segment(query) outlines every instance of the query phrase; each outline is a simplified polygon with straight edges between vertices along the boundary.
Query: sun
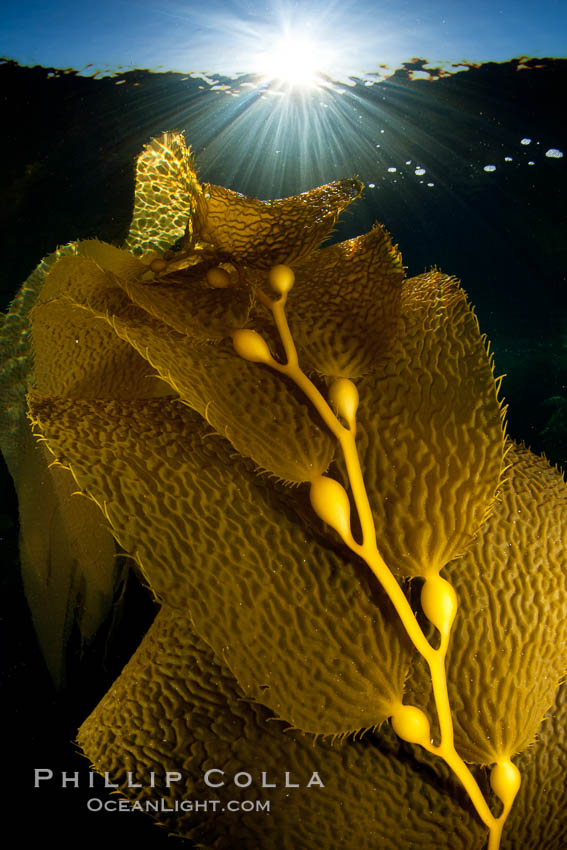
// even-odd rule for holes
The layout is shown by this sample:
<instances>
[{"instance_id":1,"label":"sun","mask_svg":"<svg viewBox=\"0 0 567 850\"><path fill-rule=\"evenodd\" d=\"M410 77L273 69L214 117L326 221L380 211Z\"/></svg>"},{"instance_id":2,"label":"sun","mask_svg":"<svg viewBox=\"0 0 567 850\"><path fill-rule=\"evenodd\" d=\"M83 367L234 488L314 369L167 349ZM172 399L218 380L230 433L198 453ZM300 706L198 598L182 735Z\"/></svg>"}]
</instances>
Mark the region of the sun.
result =
<instances>
[{"instance_id":1,"label":"sun","mask_svg":"<svg viewBox=\"0 0 567 850\"><path fill-rule=\"evenodd\" d=\"M283 36L259 55L256 64L258 73L266 79L280 82L291 88L316 88L322 84L330 64L328 51L308 37L289 33Z\"/></svg>"}]
</instances>

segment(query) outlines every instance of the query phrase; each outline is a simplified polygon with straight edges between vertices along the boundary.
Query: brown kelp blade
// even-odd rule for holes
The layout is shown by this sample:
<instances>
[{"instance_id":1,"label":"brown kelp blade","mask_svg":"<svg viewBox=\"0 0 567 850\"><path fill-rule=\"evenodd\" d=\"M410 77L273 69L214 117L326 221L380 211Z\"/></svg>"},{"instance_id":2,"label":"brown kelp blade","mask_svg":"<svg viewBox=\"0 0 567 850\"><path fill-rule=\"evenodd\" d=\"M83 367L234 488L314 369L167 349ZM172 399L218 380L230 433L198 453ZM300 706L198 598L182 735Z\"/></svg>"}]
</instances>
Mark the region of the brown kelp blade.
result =
<instances>
[{"instance_id":1,"label":"brown kelp blade","mask_svg":"<svg viewBox=\"0 0 567 850\"><path fill-rule=\"evenodd\" d=\"M261 201L218 186L199 184L191 154L181 133L167 133L148 144L138 158L137 165L134 215L125 247L137 255L165 252L183 237L181 253L204 248L242 264L256 265L267 268L277 263L290 262L309 253L328 237L340 213L362 193L362 184L356 179L341 180L285 199Z\"/></svg>"},{"instance_id":2,"label":"brown kelp blade","mask_svg":"<svg viewBox=\"0 0 567 850\"><path fill-rule=\"evenodd\" d=\"M17 484L20 525L20 558L24 588L38 640L47 666L55 684L62 685L65 679L65 648L75 623L84 642L90 641L109 612L118 572L115 543L101 513L93 502L77 493L77 485L70 471L59 464L52 466L54 459L45 446L34 441L30 431L21 449L22 457Z\"/></svg>"},{"instance_id":3,"label":"brown kelp blade","mask_svg":"<svg viewBox=\"0 0 567 850\"><path fill-rule=\"evenodd\" d=\"M556 690L567 671L567 556L564 530L567 526L567 488L561 474L541 458L518 446L511 445L507 458L509 465L491 515L467 553L448 567L446 573L459 596L459 612L455 623L447 661L449 691L453 712L457 748L466 760L487 765L516 755L534 744L537 751L540 725L547 726L546 714L553 703ZM415 670L409 687L427 692L427 672Z\"/></svg>"},{"instance_id":4,"label":"brown kelp blade","mask_svg":"<svg viewBox=\"0 0 567 850\"><path fill-rule=\"evenodd\" d=\"M193 220L202 191L195 171L193 159L181 133L166 133L149 142L137 159L135 195L133 217L124 247L139 257L154 251L160 253L168 249L184 235L190 242L194 241Z\"/></svg>"},{"instance_id":5,"label":"brown kelp blade","mask_svg":"<svg viewBox=\"0 0 567 850\"><path fill-rule=\"evenodd\" d=\"M238 452L252 459L258 467L283 480L296 483L309 480L327 469L335 450L335 442L316 413L297 389L272 370L244 361L236 355L230 340L214 345L205 345L202 336L195 338L179 332L140 309L119 301L91 315L105 321L118 340L129 345L147 361L147 372L159 375L185 403L200 414L219 433L226 437Z\"/></svg>"},{"instance_id":6,"label":"brown kelp blade","mask_svg":"<svg viewBox=\"0 0 567 850\"><path fill-rule=\"evenodd\" d=\"M549 706L546 717L540 727L535 745L514 759L522 774L522 784L508 820L502 843L502 850L514 850L519 846L528 850L562 850L567 844L567 750L563 744L565 730L567 726L567 686L564 682L557 690L553 704Z\"/></svg>"},{"instance_id":7,"label":"brown kelp blade","mask_svg":"<svg viewBox=\"0 0 567 850\"><path fill-rule=\"evenodd\" d=\"M265 704L289 724L315 733L338 734L379 725L391 712L391 704L401 698L412 651L398 619L367 570L354 565L346 554L320 543L298 519L266 478L257 476L250 464L235 456L226 440L211 434L199 416L175 401L95 402L33 397L29 405L37 432L43 435L53 453L67 457L81 488L101 506L120 545L136 559L157 597L192 619L198 633L230 667L247 696Z\"/></svg>"},{"instance_id":8,"label":"brown kelp blade","mask_svg":"<svg viewBox=\"0 0 567 850\"><path fill-rule=\"evenodd\" d=\"M405 576L417 576L438 571L469 547L491 508L501 476L505 446L502 411L490 356L465 295L454 280L436 271L405 281L399 327L389 353L371 374L357 383L360 396L357 443L376 528L378 548L391 570Z\"/></svg>"},{"instance_id":9,"label":"brown kelp blade","mask_svg":"<svg viewBox=\"0 0 567 850\"><path fill-rule=\"evenodd\" d=\"M236 263L268 269L274 265L284 263L291 264L315 250L330 234L341 212L361 194L363 185L354 178L334 182L288 198L266 201L250 198L221 187L206 185L199 201L199 220L196 228L201 238L214 246L221 255L231 257Z\"/></svg>"},{"instance_id":10,"label":"brown kelp blade","mask_svg":"<svg viewBox=\"0 0 567 850\"><path fill-rule=\"evenodd\" d=\"M3 320L0 341L0 445L13 478L18 497L20 529L20 560L24 587L39 643L51 676L57 685L61 685L65 677L65 645L75 623L83 640L90 640L108 613L112 599L116 573L115 545L99 511L91 502L73 494L78 488L70 472L59 466L52 466L53 456L33 439L27 415L26 392L31 381L38 383L36 353L32 348L29 328L31 311L45 282L46 275L61 259L75 254L75 246L69 245L46 257L24 284ZM53 350L53 364L61 363L61 347Z\"/></svg>"},{"instance_id":11,"label":"brown kelp blade","mask_svg":"<svg viewBox=\"0 0 567 850\"><path fill-rule=\"evenodd\" d=\"M341 376L356 379L374 370L390 348L398 327L404 271L400 254L382 227L376 225L369 233L316 251L294 264L295 282L287 301L288 319L303 370L336 378Z\"/></svg>"},{"instance_id":12,"label":"brown kelp blade","mask_svg":"<svg viewBox=\"0 0 567 850\"><path fill-rule=\"evenodd\" d=\"M176 801L206 798L220 800L216 812L171 812L156 817L170 832L196 841L200 846L229 850L235 846L248 850L309 850L323 847L333 850L356 847L366 850L405 850L436 847L440 850L482 850L486 832L473 816L448 796L433 773L420 776L394 742L381 752L373 738L330 743L293 731L285 731L262 706L248 702L225 666L193 632L184 613L164 607L139 649L108 694L81 727L77 741L98 771L107 772L129 798L144 802L162 796L172 811ZM269 810L226 811L229 800L269 803ZM164 771L178 771L183 779L168 789L163 786ZM142 784L142 789L127 789L127 772ZM144 779L154 771L160 785L152 790ZM213 768L208 780L218 787L207 787L203 779L206 767ZM251 783L241 789L232 780L238 773L237 782Z\"/></svg>"}]
</instances>

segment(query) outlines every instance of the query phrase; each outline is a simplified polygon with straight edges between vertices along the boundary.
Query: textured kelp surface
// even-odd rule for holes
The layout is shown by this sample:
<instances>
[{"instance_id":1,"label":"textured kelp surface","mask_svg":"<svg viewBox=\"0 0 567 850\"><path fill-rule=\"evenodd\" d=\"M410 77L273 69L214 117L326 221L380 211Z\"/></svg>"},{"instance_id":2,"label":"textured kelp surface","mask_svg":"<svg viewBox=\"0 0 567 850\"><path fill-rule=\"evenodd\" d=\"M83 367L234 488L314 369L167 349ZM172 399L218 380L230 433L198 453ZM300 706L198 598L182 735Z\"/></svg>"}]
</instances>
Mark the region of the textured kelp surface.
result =
<instances>
[{"instance_id":1,"label":"textured kelp surface","mask_svg":"<svg viewBox=\"0 0 567 850\"><path fill-rule=\"evenodd\" d=\"M407 748L400 747L387 729L381 735L340 742L318 741L315 747L309 736L283 730L261 706L244 701L233 678L186 624L165 606L139 649L115 685L80 730L79 742L90 754L97 769L108 772L125 786L129 769L147 777L151 771L180 770L185 780L173 789L158 788L173 808L175 800L190 799L203 792L202 774L209 767L225 771L227 786L214 791L223 806L231 799L271 799L273 812L269 818L262 811L215 819L175 814L163 815L160 822L171 831L184 833L206 847L233 848L235 834L243 848L363 847L390 850L417 848L471 849L485 847L485 832L471 813L454 781L431 759L418 771ZM515 848L560 850L565 844L565 824L562 815L566 796L564 779L567 768L567 751L563 739L567 715L566 687L559 688L551 716L541 726L538 743L539 758L531 749L518 758L524 780L501 845L507 850ZM291 782L308 781L316 770L327 786L286 790L284 770L291 772ZM255 776L255 785L242 791L228 781L242 768ZM153 798L148 788L128 794L139 801ZM262 772L279 788L258 789Z\"/></svg>"},{"instance_id":2,"label":"textured kelp surface","mask_svg":"<svg viewBox=\"0 0 567 850\"><path fill-rule=\"evenodd\" d=\"M306 779L318 770L327 787L270 790L274 816L178 813L166 819L167 829L215 847L253 847L484 847L487 834L455 780L438 761L397 742L384 723L403 699L436 716L423 663L371 570L312 512L307 485L324 472L351 487L334 437L298 387L276 371L237 356L230 338L236 329L258 329L278 363L286 359L267 308L267 270L277 262L293 266L296 282L286 306L301 365L323 395L336 377L355 379L360 397L357 444L380 552L413 601L422 578L443 571L457 591L459 607L447 664L457 749L466 760L484 766L518 755L524 781L502 846L559 848L566 835L561 796L565 782L564 698L558 686L567 669L565 524L567 499L563 478L544 461L505 440L501 402L486 342L458 281L436 271L405 281L401 255L381 227L346 243L318 249L342 210L362 191L358 181L342 181L284 201L262 202L199 183L182 137L169 134L150 144L140 156L133 223L124 249L89 240L54 254L30 279L3 325L2 394L9 402L1 437L18 489L22 518L22 559L34 618L53 674L61 679L65 639L76 615L84 640L92 636L112 597L115 545L130 555L163 608L136 655L80 731L79 743L94 765L124 785L126 775L179 769L185 778L180 795L197 794L199 777L208 766L259 774L284 767ZM44 515L38 543L31 546L35 518ZM542 799L545 770L554 780ZM488 793L482 766L476 776ZM38 479L50 510L40 501Z\"/></svg>"},{"instance_id":3,"label":"textured kelp surface","mask_svg":"<svg viewBox=\"0 0 567 850\"><path fill-rule=\"evenodd\" d=\"M287 722L311 732L340 733L377 725L388 716L390 701L401 696L410 661L409 647L393 610L376 605L377 583L367 575L356 581L346 558L313 537L264 477L257 478L249 464L230 456L230 448L191 412L175 401L165 403L160 400L141 404L32 402L33 414L40 428L50 428L52 450L66 457L73 451L76 479L105 509L122 547L136 556L151 587L163 601L190 615L198 631L233 670L247 695L265 703ZM107 439L110 426L113 433L111 450Z\"/></svg>"},{"instance_id":4,"label":"textured kelp surface","mask_svg":"<svg viewBox=\"0 0 567 850\"><path fill-rule=\"evenodd\" d=\"M214 792L224 807L232 799L270 799L273 813L249 812L212 823L209 815L197 819L187 815L166 815L161 822L170 830L183 832L206 847L232 848L237 834L239 847L251 848L352 847L408 850L414 847L437 847L452 850L480 849L484 842L483 830L470 813L455 807L447 811L443 787L438 788L429 776L420 777L409 759L390 736L379 743L372 736L357 742L319 741L315 747L310 736L296 732L284 732L281 723L274 723L263 706L247 702L229 672L188 626L187 620L164 606L137 653L111 690L80 730L79 740L98 768L125 783L129 769L149 777L150 771L181 770L185 781L173 789L159 788L173 808L175 800L190 799L203 790L198 781L208 766L225 772L227 786ZM259 780L263 772L276 789L235 788L230 779L243 768ZM326 785L305 788L315 771ZM300 788L285 789L285 771ZM151 795L147 790L138 792L140 801ZM211 780L218 782L221 774L215 773Z\"/></svg>"},{"instance_id":5,"label":"textured kelp surface","mask_svg":"<svg viewBox=\"0 0 567 850\"><path fill-rule=\"evenodd\" d=\"M564 603L556 604L567 594L567 573L565 569L565 520L567 512L567 493L562 475L526 449L511 444L508 454L506 475L490 516L466 554L449 565L446 574L453 584L466 614L459 625L448 655L448 682L456 730L457 748L468 761L487 764L497 761L503 753L520 753L536 741L541 721L553 703L555 692L565 673L564 647L567 639L567 622ZM409 687L417 688L420 674L414 668Z\"/></svg>"}]
</instances>

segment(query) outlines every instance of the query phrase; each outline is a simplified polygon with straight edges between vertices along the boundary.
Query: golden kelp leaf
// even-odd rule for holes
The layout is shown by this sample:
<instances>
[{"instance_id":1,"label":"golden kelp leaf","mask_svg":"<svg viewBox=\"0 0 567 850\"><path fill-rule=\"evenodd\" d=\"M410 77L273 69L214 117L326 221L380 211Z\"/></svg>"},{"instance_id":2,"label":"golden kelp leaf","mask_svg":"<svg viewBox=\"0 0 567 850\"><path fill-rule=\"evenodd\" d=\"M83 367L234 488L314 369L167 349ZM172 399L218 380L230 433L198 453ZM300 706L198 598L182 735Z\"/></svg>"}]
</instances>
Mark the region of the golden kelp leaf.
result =
<instances>
[{"instance_id":1,"label":"golden kelp leaf","mask_svg":"<svg viewBox=\"0 0 567 850\"><path fill-rule=\"evenodd\" d=\"M131 252L95 239L79 241L76 245L77 255L94 261L105 271L112 272L120 282L125 283L139 278L148 271L148 265L140 260Z\"/></svg>"},{"instance_id":2,"label":"golden kelp leaf","mask_svg":"<svg viewBox=\"0 0 567 850\"><path fill-rule=\"evenodd\" d=\"M160 252L166 250L185 234L191 242L193 235L193 218L202 189L197 179L192 158L181 133L166 133L147 144L137 160L135 199L132 223L124 246L138 256L153 251Z\"/></svg>"},{"instance_id":3,"label":"golden kelp leaf","mask_svg":"<svg viewBox=\"0 0 567 850\"><path fill-rule=\"evenodd\" d=\"M312 407L295 387L270 369L246 362L235 353L231 341L212 346L203 345L202 339L193 340L152 318L148 314L121 304L108 306L108 312L96 313L106 319L119 338L130 343L186 404L200 413L218 433L223 434L242 455L249 457L261 468L286 481L299 482L310 480L327 469L335 449L335 442Z\"/></svg>"},{"instance_id":4,"label":"golden kelp leaf","mask_svg":"<svg viewBox=\"0 0 567 850\"><path fill-rule=\"evenodd\" d=\"M287 316L294 339L299 351L303 368L334 377L358 378L374 369L378 360L388 349L396 329L400 310L400 298L404 271L400 254L392 245L387 233L378 224L370 233L314 252L294 265L295 283L288 300Z\"/></svg>"},{"instance_id":5,"label":"golden kelp leaf","mask_svg":"<svg viewBox=\"0 0 567 850\"><path fill-rule=\"evenodd\" d=\"M76 485L70 473L59 467L51 467L52 456L33 439L27 415L26 394L28 385L34 378L34 359L30 344L29 315L49 271L60 258L75 253L76 246L68 245L43 260L21 288L3 322L0 340L0 443L18 494L20 530L20 556L23 584L38 638L47 666L56 685L61 685L65 676L64 648L75 621L81 637L88 641L105 618L112 600L115 570L115 545L95 506L87 500L73 495Z\"/></svg>"},{"instance_id":6,"label":"golden kelp leaf","mask_svg":"<svg viewBox=\"0 0 567 850\"><path fill-rule=\"evenodd\" d=\"M554 704L539 729L535 745L515 759L522 776L522 783L504 831L501 850L515 850L520 847L524 850L563 850L567 845L567 748L565 744L565 731L567 727L567 687L565 683L557 691Z\"/></svg>"},{"instance_id":7,"label":"golden kelp leaf","mask_svg":"<svg viewBox=\"0 0 567 850\"><path fill-rule=\"evenodd\" d=\"M76 300L90 304L93 309L100 308L104 306L109 295L114 293L119 296L122 294L113 275L108 273L97 261L87 256L74 255L61 258L52 266L39 291L35 307L47 304L57 299ZM125 252L125 258L131 258L136 264L140 262ZM78 243L74 248L78 249ZM123 252L119 251L121 257Z\"/></svg>"},{"instance_id":8,"label":"golden kelp leaf","mask_svg":"<svg viewBox=\"0 0 567 850\"><path fill-rule=\"evenodd\" d=\"M419 776L405 757L394 749L381 753L373 738L333 744L294 732L284 732L263 707L247 702L227 669L191 631L187 617L163 608L131 662L79 731L78 742L97 769L121 784L124 795L140 801L164 798L171 809L179 800L219 799L217 811L160 813L156 818L172 832L217 850L295 850L359 848L363 850L431 850L481 850L487 837L485 828L435 785L434 774ZM270 811L226 811L228 800L270 801ZM163 780L165 771L178 771L183 779L166 789ZM237 788L231 780L239 773L253 777L251 787ZM212 769L210 781L227 783L213 790L204 783L205 770ZM126 789L128 771L144 788ZM155 790L148 787L152 770L160 784ZM278 786L261 789L262 777ZM285 788L286 771L291 782L300 788Z\"/></svg>"},{"instance_id":9,"label":"golden kelp leaf","mask_svg":"<svg viewBox=\"0 0 567 850\"><path fill-rule=\"evenodd\" d=\"M65 677L65 647L75 620L83 640L89 641L103 621L112 602L116 571L115 544L100 512L91 501L76 494L76 484L69 470L49 466L53 458L44 447L34 441L30 431L21 449L22 457L17 484L20 524L20 556L24 589L43 656L55 684L60 687Z\"/></svg>"},{"instance_id":10,"label":"golden kelp leaf","mask_svg":"<svg viewBox=\"0 0 567 850\"><path fill-rule=\"evenodd\" d=\"M260 267L266 269L276 264L285 263L290 264L311 252L328 237L341 212L362 193L363 186L356 178L331 183L285 199L263 201L247 197L228 189L206 184L199 200L197 228L201 239L213 245L220 252L236 262Z\"/></svg>"},{"instance_id":11,"label":"golden kelp leaf","mask_svg":"<svg viewBox=\"0 0 567 850\"><path fill-rule=\"evenodd\" d=\"M27 417L26 394L33 366L33 356L29 331L29 315L49 270L61 257L74 254L75 250L73 245L67 245L45 257L27 279L13 300L6 315L0 314L0 446L12 476L16 479L21 458L20 454L22 434L29 430Z\"/></svg>"},{"instance_id":12,"label":"golden kelp leaf","mask_svg":"<svg viewBox=\"0 0 567 850\"><path fill-rule=\"evenodd\" d=\"M135 281L124 283L124 289L132 300L155 318L163 322L181 334L203 341L219 341L229 336L233 329L242 328L247 322L251 305L252 295L250 289L243 285L231 285L224 288L215 288L208 286L206 276L208 269L201 266L161 278L158 284Z\"/></svg>"},{"instance_id":13,"label":"golden kelp leaf","mask_svg":"<svg viewBox=\"0 0 567 850\"><path fill-rule=\"evenodd\" d=\"M565 744L565 730L567 726L567 685L564 681L556 691L554 701L538 731L536 742L512 760L520 771L521 783L519 791L506 822L500 846L502 850L563 850L567 845L567 748ZM446 768L439 764L439 759L425 752L422 748L411 746L411 752L416 761L415 769L423 773L431 771L440 776L445 774ZM472 770L480 785L484 787L488 802L495 813L499 811L499 805L495 795L490 793L487 770L473 765ZM408 684L407 702L414 699L415 671L412 671ZM423 666L417 667L418 678L425 684L428 675ZM428 850L436 845L425 843L422 850ZM387 737L381 730L380 737ZM461 612L461 616L466 616L466 612Z\"/></svg>"},{"instance_id":14,"label":"golden kelp leaf","mask_svg":"<svg viewBox=\"0 0 567 850\"><path fill-rule=\"evenodd\" d=\"M91 398L128 397L151 397L172 393L157 377L146 361L129 345L118 337L105 321L93 317L91 310L129 308L130 303L111 273L104 271L95 261L82 257L72 256L63 258L53 266L43 285L36 305L31 312L31 327L34 352L34 384L42 393ZM89 310L76 306L71 299L72 295L80 303L89 304Z\"/></svg>"},{"instance_id":15,"label":"golden kelp leaf","mask_svg":"<svg viewBox=\"0 0 567 850\"><path fill-rule=\"evenodd\" d=\"M378 364L376 372L357 383L360 396L357 439L365 481L376 524L378 546L388 566L399 574L412 577L436 570L467 549L491 506L500 477L504 448L503 422L491 361L477 323L464 294L452 279L436 271L405 281L400 325L388 358Z\"/></svg>"},{"instance_id":16,"label":"golden kelp leaf","mask_svg":"<svg viewBox=\"0 0 567 850\"><path fill-rule=\"evenodd\" d=\"M262 702L292 725L312 732L333 734L376 726L390 715L392 702L401 699L411 651L400 622L367 569L356 569L347 558L315 541L265 478L258 478L221 437L206 434L200 417L180 404L161 400L129 403L31 398L31 415L53 452L66 456L82 489L102 506L120 545L138 561L148 582L160 598L190 617L197 631L230 667L247 696Z\"/></svg>"},{"instance_id":17,"label":"golden kelp leaf","mask_svg":"<svg viewBox=\"0 0 567 850\"><path fill-rule=\"evenodd\" d=\"M553 702L555 691L567 668L567 551L565 545L565 531L567 527L567 488L560 473L550 467L546 461L519 447L513 447L507 457L511 464L491 515L469 552L449 567L446 574L455 587L460 604L447 661L449 691L453 710L457 749L467 761L489 764L522 751L532 744L545 714Z\"/></svg>"}]
</instances>

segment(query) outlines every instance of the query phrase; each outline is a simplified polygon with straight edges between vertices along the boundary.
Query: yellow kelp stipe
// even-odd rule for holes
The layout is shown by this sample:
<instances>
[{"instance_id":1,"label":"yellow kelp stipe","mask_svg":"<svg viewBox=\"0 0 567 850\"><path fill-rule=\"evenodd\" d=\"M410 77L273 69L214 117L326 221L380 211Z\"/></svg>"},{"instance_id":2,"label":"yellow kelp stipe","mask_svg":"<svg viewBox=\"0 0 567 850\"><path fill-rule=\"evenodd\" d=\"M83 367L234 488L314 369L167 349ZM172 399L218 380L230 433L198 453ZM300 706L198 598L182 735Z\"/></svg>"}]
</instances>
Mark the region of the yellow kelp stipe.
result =
<instances>
[{"instance_id":1,"label":"yellow kelp stipe","mask_svg":"<svg viewBox=\"0 0 567 850\"><path fill-rule=\"evenodd\" d=\"M358 405L358 392L351 382L345 380L331 391L331 399L349 424L348 429L341 425L316 387L300 368L297 353L285 312L286 301L294 281L292 270L279 265L270 275L270 283L280 297L274 301L262 293L259 297L262 303L271 310L281 339L286 358L285 364L275 361L262 337L254 331L238 331L232 336L236 352L247 359L267 365L294 381L310 400L341 446L354 502L361 528L362 542L356 542L351 531L349 498L341 483L323 475L312 480L310 490L311 505L321 519L337 531L347 545L366 562L384 588L395 608L412 642L429 667L441 740L437 746L431 742L429 722L422 710L415 706L398 703L392 705L391 720L394 730L406 742L420 745L446 762L462 782L479 816L489 830L489 850L498 850L504 824L520 786L520 773L508 758L492 768L491 780L493 789L503 802L503 810L497 818L493 815L472 773L455 749L452 717L447 688L445 661L453 622L458 609L457 597L450 584L432 569L427 575L421 597L424 613L440 631L440 645L434 649L424 634L402 589L382 557L376 543L376 532L355 442L356 409Z\"/></svg>"}]
</instances>

